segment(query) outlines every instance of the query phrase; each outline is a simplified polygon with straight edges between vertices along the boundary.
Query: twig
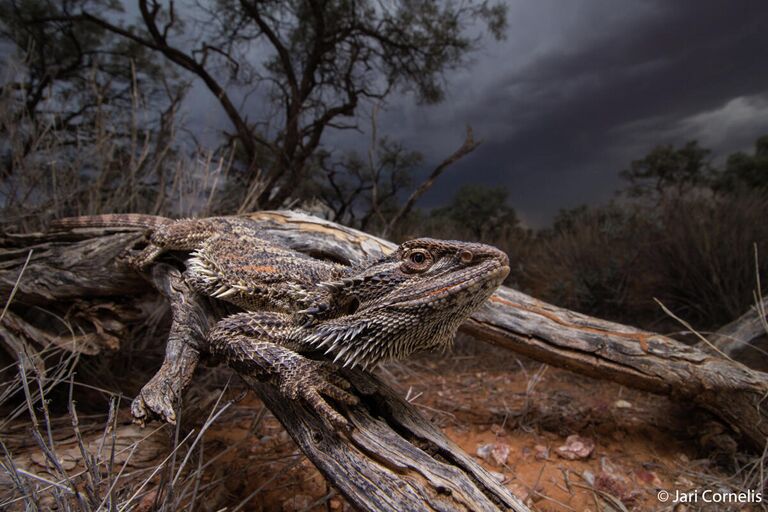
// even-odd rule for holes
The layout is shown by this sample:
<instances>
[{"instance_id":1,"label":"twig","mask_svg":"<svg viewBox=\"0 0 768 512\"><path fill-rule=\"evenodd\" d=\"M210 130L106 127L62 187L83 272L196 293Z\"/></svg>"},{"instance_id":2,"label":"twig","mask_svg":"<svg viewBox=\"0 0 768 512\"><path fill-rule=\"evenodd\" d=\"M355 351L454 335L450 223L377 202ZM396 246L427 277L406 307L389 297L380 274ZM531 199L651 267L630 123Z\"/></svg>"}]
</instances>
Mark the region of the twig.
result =
<instances>
[{"instance_id":1,"label":"twig","mask_svg":"<svg viewBox=\"0 0 768 512\"><path fill-rule=\"evenodd\" d=\"M22 277L31 259L33 253L33 249L30 249L25 262L22 267L20 271L16 281L7 300L3 310L0 316L0 321L2 321L16 293Z\"/></svg>"},{"instance_id":2,"label":"twig","mask_svg":"<svg viewBox=\"0 0 768 512\"><path fill-rule=\"evenodd\" d=\"M697 331L686 321L677 316L670 310L658 299L654 297L654 300L662 309L665 313L680 323L707 345L723 357L728 360L737 364L739 364L709 341Z\"/></svg>"}]
</instances>

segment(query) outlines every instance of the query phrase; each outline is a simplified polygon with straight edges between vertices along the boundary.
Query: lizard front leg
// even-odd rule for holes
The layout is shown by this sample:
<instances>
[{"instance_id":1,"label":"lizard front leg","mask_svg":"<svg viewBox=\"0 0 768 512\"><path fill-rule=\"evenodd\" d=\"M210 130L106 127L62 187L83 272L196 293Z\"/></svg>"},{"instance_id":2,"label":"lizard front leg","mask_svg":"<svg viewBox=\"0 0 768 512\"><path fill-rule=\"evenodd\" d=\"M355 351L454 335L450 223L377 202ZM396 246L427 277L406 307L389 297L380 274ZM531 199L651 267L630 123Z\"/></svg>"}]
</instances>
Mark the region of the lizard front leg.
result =
<instances>
[{"instance_id":1,"label":"lizard front leg","mask_svg":"<svg viewBox=\"0 0 768 512\"><path fill-rule=\"evenodd\" d=\"M148 383L143 386L139 394L131 404L131 410L134 421L142 425L150 418L157 417L170 423L175 423L176 417L175 405L178 399L191 380L199 359L199 350L206 342L205 334L209 327L215 320L206 299L189 288L178 269L166 264L159 264L153 268L152 279L156 287L169 301L172 313L172 323L167 343L165 357L161 367Z\"/></svg>"},{"instance_id":2,"label":"lizard front leg","mask_svg":"<svg viewBox=\"0 0 768 512\"><path fill-rule=\"evenodd\" d=\"M358 399L346 391L351 385L336 373L335 367L329 363L306 358L286 346L296 329L289 316L277 313L259 312L246 312L230 316L220 321L209 334L209 352L224 356L230 366L242 374L275 384L283 395L292 400L302 399L319 414L327 419L338 429L349 429L349 423L344 417L331 407L321 395L327 396L349 405L357 404Z\"/></svg>"}]
</instances>

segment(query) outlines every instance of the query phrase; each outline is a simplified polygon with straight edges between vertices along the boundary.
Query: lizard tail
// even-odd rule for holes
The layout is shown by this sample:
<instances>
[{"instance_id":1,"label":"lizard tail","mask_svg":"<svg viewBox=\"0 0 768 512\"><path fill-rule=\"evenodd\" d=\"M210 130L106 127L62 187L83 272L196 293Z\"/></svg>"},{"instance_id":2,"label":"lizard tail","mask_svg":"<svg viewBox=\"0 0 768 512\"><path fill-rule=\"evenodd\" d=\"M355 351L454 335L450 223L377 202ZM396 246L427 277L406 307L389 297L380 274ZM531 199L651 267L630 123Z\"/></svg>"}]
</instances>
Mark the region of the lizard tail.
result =
<instances>
[{"instance_id":1,"label":"lizard tail","mask_svg":"<svg viewBox=\"0 0 768 512\"><path fill-rule=\"evenodd\" d=\"M50 229L58 231L79 228L96 227L132 227L146 229L150 229L174 222L174 220L165 217L140 214L106 214L102 215L71 217L53 220L50 225Z\"/></svg>"}]
</instances>

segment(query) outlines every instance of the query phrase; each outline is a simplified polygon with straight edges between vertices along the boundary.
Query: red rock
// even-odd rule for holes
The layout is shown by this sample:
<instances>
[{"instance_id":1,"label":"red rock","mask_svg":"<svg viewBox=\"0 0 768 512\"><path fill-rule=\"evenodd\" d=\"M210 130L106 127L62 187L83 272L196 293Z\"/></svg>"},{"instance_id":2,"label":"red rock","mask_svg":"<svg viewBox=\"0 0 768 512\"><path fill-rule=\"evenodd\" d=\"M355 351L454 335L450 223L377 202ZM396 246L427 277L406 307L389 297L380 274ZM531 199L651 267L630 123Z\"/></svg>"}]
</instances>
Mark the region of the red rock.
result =
<instances>
[{"instance_id":1,"label":"red rock","mask_svg":"<svg viewBox=\"0 0 768 512\"><path fill-rule=\"evenodd\" d=\"M499 466L506 464L510 451L509 445L502 443L488 443L478 447L476 452L477 456L488 462L493 462Z\"/></svg>"},{"instance_id":2,"label":"red rock","mask_svg":"<svg viewBox=\"0 0 768 512\"><path fill-rule=\"evenodd\" d=\"M574 434L567 437L565 445L556 448L556 453L562 458L569 460L587 459L591 455L595 446L594 440Z\"/></svg>"},{"instance_id":3,"label":"red rock","mask_svg":"<svg viewBox=\"0 0 768 512\"><path fill-rule=\"evenodd\" d=\"M661 487L661 482L659 478L654 472L642 469L635 472L636 475L639 481L647 485L651 485L655 487Z\"/></svg>"},{"instance_id":4,"label":"red rock","mask_svg":"<svg viewBox=\"0 0 768 512\"><path fill-rule=\"evenodd\" d=\"M534 446L535 458L538 460L549 460L549 448L543 445L538 444Z\"/></svg>"}]
</instances>

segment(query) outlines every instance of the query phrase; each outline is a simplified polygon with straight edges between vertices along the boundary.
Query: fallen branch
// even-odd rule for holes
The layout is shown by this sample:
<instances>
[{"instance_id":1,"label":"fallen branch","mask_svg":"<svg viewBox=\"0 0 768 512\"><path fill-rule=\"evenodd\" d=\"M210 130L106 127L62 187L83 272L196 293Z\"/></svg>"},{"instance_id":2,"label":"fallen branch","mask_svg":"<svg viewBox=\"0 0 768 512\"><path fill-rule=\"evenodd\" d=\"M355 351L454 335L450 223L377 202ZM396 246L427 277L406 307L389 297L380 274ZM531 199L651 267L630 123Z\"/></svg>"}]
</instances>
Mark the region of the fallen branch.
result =
<instances>
[{"instance_id":1,"label":"fallen branch","mask_svg":"<svg viewBox=\"0 0 768 512\"><path fill-rule=\"evenodd\" d=\"M765 351L768 337L768 317L766 313L768 306L768 295L754 305L745 313L737 319L725 325L709 337L709 341L716 347L730 357L753 368L764 369L768 366L768 355Z\"/></svg>"},{"instance_id":2,"label":"fallen branch","mask_svg":"<svg viewBox=\"0 0 768 512\"><path fill-rule=\"evenodd\" d=\"M463 330L479 338L540 361L592 377L610 380L634 388L670 396L675 399L694 403L723 420L754 449L763 450L768 432L768 375L657 334L581 314L545 303L513 289L503 287L463 326ZM393 250L394 244L361 232L313 217L292 212L258 212L250 216L264 222L264 228L297 250L309 253L329 255L348 262L378 257Z\"/></svg>"}]
</instances>

